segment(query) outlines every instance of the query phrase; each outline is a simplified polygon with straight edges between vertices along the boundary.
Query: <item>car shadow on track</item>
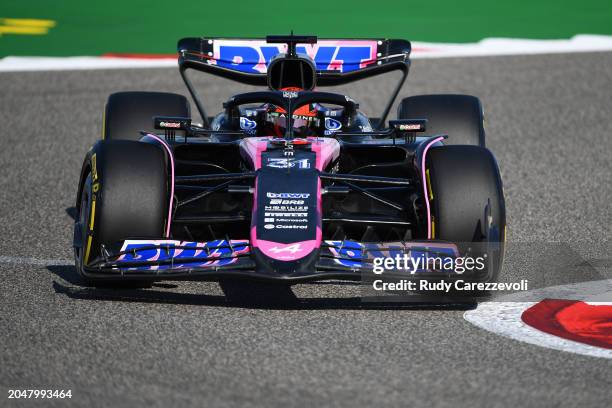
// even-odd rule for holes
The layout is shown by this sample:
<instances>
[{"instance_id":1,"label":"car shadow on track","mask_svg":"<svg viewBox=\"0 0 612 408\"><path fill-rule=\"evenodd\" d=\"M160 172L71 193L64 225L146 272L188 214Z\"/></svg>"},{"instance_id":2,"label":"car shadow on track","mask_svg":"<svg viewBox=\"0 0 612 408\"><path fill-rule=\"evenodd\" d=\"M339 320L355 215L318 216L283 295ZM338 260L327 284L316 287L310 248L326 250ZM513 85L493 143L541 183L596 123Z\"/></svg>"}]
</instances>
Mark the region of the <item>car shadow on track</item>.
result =
<instances>
[{"instance_id":1,"label":"car shadow on track","mask_svg":"<svg viewBox=\"0 0 612 408\"><path fill-rule=\"evenodd\" d=\"M470 310L476 307L476 302L457 302L453 303L404 301L404 302L371 299L365 300L361 296L344 297L309 297L303 298L296 296L291 286L238 280L228 280L218 282L224 296L201 293L184 293L170 289L177 289L181 282L156 282L149 288L105 288L90 287L78 274L73 265L50 265L46 268L60 279L53 281L53 287L56 293L68 296L73 299L87 300L156 303L262 309L295 310L336 309L357 309L364 310L373 309L396 310ZM322 281L309 283L308 285L352 285L358 289L359 283Z\"/></svg>"},{"instance_id":2,"label":"car shadow on track","mask_svg":"<svg viewBox=\"0 0 612 408\"><path fill-rule=\"evenodd\" d=\"M68 216L74 221L76 220L78 213L77 215L77 211L76 207L72 206L73 207L69 207L65 208L65 211Z\"/></svg>"}]
</instances>

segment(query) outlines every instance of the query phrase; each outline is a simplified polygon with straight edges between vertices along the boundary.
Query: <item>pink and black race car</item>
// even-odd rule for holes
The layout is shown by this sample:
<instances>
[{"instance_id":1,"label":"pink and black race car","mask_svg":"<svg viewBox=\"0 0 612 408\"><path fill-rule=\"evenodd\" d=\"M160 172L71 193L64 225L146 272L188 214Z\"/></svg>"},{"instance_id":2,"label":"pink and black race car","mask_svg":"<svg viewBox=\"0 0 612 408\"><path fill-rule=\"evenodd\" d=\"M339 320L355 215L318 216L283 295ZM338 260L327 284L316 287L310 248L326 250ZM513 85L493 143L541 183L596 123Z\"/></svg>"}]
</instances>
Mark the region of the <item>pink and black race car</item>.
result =
<instances>
[{"instance_id":1,"label":"pink and black race car","mask_svg":"<svg viewBox=\"0 0 612 408\"><path fill-rule=\"evenodd\" d=\"M501 178L495 158L486 147L482 107L477 97L465 95L424 95L407 97L400 102L397 119L387 121L388 114L409 72L410 42L392 39L320 40L313 36L288 36L248 39L188 38L178 41L179 69L203 123L194 125L186 96L157 92L123 92L111 94L106 105L103 136L86 155L78 187L74 243L77 270L92 284L130 280L146 283L154 280L247 278L295 283L311 280L343 279L359 280L386 259L408 256L444 260L403 267L389 266L388 275L483 281L495 280L501 268L505 235L505 209ZM341 85L398 70L402 76L379 118L368 118L359 110L359 104L346 95L319 91L323 87ZM224 103L222 112L209 118L187 74L190 69L262 87L261 91L237 94ZM466 256L487 259L482 268L466 273L439 266Z\"/></svg>"}]
</instances>

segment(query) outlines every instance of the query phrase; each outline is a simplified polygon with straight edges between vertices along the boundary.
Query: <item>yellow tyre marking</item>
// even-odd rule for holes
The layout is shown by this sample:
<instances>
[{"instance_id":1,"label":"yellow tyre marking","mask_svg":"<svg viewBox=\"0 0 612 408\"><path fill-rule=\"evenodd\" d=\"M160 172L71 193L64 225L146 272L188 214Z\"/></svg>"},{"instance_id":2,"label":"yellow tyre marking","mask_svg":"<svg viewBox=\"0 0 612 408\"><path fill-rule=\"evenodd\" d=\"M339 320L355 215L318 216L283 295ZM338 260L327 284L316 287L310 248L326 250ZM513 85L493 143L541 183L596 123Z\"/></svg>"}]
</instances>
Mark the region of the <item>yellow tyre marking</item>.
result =
<instances>
[{"instance_id":1,"label":"yellow tyre marking","mask_svg":"<svg viewBox=\"0 0 612 408\"><path fill-rule=\"evenodd\" d=\"M92 176L92 181L97 181L98 177L97 168L96 163L97 165L97 160L96 153L94 153L91 157L91 164L92 170L91 168Z\"/></svg>"},{"instance_id":2,"label":"yellow tyre marking","mask_svg":"<svg viewBox=\"0 0 612 408\"><path fill-rule=\"evenodd\" d=\"M85 265L88 263L91 246L92 241L92 237L90 235L88 238L85 255L83 263Z\"/></svg>"},{"instance_id":3,"label":"yellow tyre marking","mask_svg":"<svg viewBox=\"0 0 612 408\"><path fill-rule=\"evenodd\" d=\"M87 264L91 248L94 228L95 215L96 207L96 195L92 194L91 197L91 209L90 214L88 236L86 249L84 259L84 264ZM99 189L99 183L94 181L98 180L97 165L97 158L96 153L92 154L90 159L92 180L94 183L92 186L92 193L97 193Z\"/></svg>"},{"instance_id":4,"label":"yellow tyre marking","mask_svg":"<svg viewBox=\"0 0 612 408\"><path fill-rule=\"evenodd\" d=\"M84 258L84 264L87 264L88 261L91 248L93 231L95 216L96 203L95 196L94 196L92 200L89 226L88 237L85 255Z\"/></svg>"},{"instance_id":5,"label":"yellow tyre marking","mask_svg":"<svg viewBox=\"0 0 612 408\"><path fill-rule=\"evenodd\" d=\"M93 231L94 221L96 205L96 203L95 196L94 199L92 201L92 205L90 219L90 223L89 227L90 231Z\"/></svg>"}]
</instances>

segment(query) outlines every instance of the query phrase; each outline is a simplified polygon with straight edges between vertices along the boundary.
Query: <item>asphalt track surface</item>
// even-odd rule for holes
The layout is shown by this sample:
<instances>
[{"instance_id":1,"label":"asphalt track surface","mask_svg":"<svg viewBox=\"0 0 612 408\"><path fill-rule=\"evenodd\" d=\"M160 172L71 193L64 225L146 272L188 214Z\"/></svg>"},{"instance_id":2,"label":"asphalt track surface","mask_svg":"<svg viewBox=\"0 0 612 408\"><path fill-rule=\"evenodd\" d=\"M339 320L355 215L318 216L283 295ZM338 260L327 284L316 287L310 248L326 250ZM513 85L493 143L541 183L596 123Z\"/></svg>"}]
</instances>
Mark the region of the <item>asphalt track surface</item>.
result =
<instances>
[{"instance_id":1,"label":"asphalt track surface","mask_svg":"<svg viewBox=\"0 0 612 408\"><path fill-rule=\"evenodd\" d=\"M71 264L72 210L82 157L100 133L103 103L110 92L133 89L184 92L178 72L164 69L135 70L13 73L0 74L0 228L0 323L0 405L36 405L5 399L9 388L72 389L72 400L47 400L44 405L69 406L495 406L607 406L612 396L612 361L557 351L515 341L477 328L463 319L464 308L415 305L363 305L353 285L315 284L295 286L291 292L257 288L248 291L212 283L163 283L150 289L116 291L84 287ZM612 152L612 69L612 53L524 56L415 61L404 95L439 92L471 93L481 97L487 112L488 144L497 156L504 176L510 241L521 243L582 243L588 261L590 244L610 240ZM508 259L505 272L538 280L525 251ZM550 285L597 278L595 272L569 268L559 275L553 267ZM370 105L382 102L373 88L354 88L351 96ZM213 86L212 95L230 92L219 84Z\"/></svg>"}]
</instances>

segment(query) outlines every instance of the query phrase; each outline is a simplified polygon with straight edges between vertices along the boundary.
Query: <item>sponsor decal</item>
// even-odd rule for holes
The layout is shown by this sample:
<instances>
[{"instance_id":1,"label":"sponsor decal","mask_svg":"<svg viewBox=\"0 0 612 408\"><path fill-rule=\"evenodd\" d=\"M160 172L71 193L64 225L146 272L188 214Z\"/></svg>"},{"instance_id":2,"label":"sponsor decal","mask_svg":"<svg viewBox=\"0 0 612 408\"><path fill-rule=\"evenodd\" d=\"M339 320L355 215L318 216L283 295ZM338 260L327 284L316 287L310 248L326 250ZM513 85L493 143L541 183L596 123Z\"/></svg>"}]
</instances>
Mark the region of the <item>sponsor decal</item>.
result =
<instances>
[{"instance_id":1,"label":"sponsor decal","mask_svg":"<svg viewBox=\"0 0 612 408\"><path fill-rule=\"evenodd\" d=\"M265 206L264 209L266 211L306 211L308 210L308 206L281 206L272 205L268 206Z\"/></svg>"},{"instance_id":2,"label":"sponsor decal","mask_svg":"<svg viewBox=\"0 0 612 408\"><path fill-rule=\"evenodd\" d=\"M316 241L316 228L320 225L317 221L316 200L317 182L316 174L312 169L296 170L303 174L298 181L286 171L269 170L258 181L258 189L263 192L257 196L256 231L258 240L282 244ZM265 169L268 162L283 168L292 160L281 156L276 152L277 156L273 157L266 154L261 158ZM303 154L300 153L293 162L296 166L314 166L314 153ZM263 226L267 224L275 225L273 229L268 230ZM269 252L271 256L276 257L273 252ZM305 256L306 250L299 256ZM266 219L274 220L268 223ZM306 155L307 159L303 160Z\"/></svg>"},{"instance_id":3,"label":"sponsor decal","mask_svg":"<svg viewBox=\"0 0 612 408\"><path fill-rule=\"evenodd\" d=\"M290 158L267 158L267 167L277 168L281 168L285 169L288 168L292 168L307 169L311 167L309 159L303 159L297 160Z\"/></svg>"},{"instance_id":4,"label":"sponsor decal","mask_svg":"<svg viewBox=\"0 0 612 408\"><path fill-rule=\"evenodd\" d=\"M332 118L326 117L325 120L325 128L324 135L328 136L333 134L341 130L342 128L342 124L341 122L337 120Z\"/></svg>"},{"instance_id":5,"label":"sponsor decal","mask_svg":"<svg viewBox=\"0 0 612 408\"><path fill-rule=\"evenodd\" d=\"M314 60L317 70L347 72L354 71L375 63L377 56L377 41L373 40L319 40L317 44L310 44L298 45L296 49L298 53L307 55ZM268 64L272 58L280 53L285 53L287 49L286 44L269 44L261 40L242 40L220 39L213 42L213 59L209 60L209 64L215 64L230 69L248 73L266 73ZM296 96L284 96L288 98L293 98Z\"/></svg>"},{"instance_id":6,"label":"sponsor decal","mask_svg":"<svg viewBox=\"0 0 612 408\"><path fill-rule=\"evenodd\" d=\"M264 223L270 223L263 225L265 229L289 230L300 231L309 229L308 221L309 211L309 207L306 200L311 195L308 193L273 193L267 192L267 200L263 206L264 214Z\"/></svg>"},{"instance_id":7,"label":"sponsor decal","mask_svg":"<svg viewBox=\"0 0 612 408\"><path fill-rule=\"evenodd\" d=\"M248 240L218 240L207 242L200 242L169 240L125 240L121 248L121 252L126 252L118 258L117 263L148 261L158 261L163 264L157 265L129 266L128 270L140 270L145 271L169 269L194 268L229 265L237 262L237 256L249 253L250 249Z\"/></svg>"},{"instance_id":8,"label":"sponsor decal","mask_svg":"<svg viewBox=\"0 0 612 408\"><path fill-rule=\"evenodd\" d=\"M407 271L412 274L417 273L428 272L430 264L424 260L435 260L441 263L450 258L455 258L458 254L456 246L449 244L435 244L431 242L424 243L420 242L404 242L363 243L352 241L339 241L330 240L324 241L334 258L334 262L342 266L362 268L375 269L376 260L387 259L395 266L387 268L391 270ZM410 262L412 258L421 262Z\"/></svg>"},{"instance_id":9,"label":"sponsor decal","mask_svg":"<svg viewBox=\"0 0 612 408\"><path fill-rule=\"evenodd\" d=\"M310 193L279 193L267 192L266 194L268 198L285 198L298 199L303 198L305 199L310 197Z\"/></svg>"},{"instance_id":10,"label":"sponsor decal","mask_svg":"<svg viewBox=\"0 0 612 408\"><path fill-rule=\"evenodd\" d=\"M298 96L298 92L296 91L283 91L283 97L291 99L299 97Z\"/></svg>"},{"instance_id":11,"label":"sponsor decal","mask_svg":"<svg viewBox=\"0 0 612 408\"><path fill-rule=\"evenodd\" d=\"M240 117L240 129L245 131L246 133L251 134L256 134L257 122L253 120L251 120L245 117Z\"/></svg>"},{"instance_id":12,"label":"sponsor decal","mask_svg":"<svg viewBox=\"0 0 612 408\"><path fill-rule=\"evenodd\" d=\"M270 251L277 254L285 252L290 252L288 253L294 254L302 251L301 244L299 243L294 243L296 244L292 244L285 246L277 246L270 248Z\"/></svg>"},{"instance_id":13,"label":"sponsor decal","mask_svg":"<svg viewBox=\"0 0 612 408\"><path fill-rule=\"evenodd\" d=\"M181 127L181 123L177 122L161 121L160 123L159 121L159 126L163 128L179 128Z\"/></svg>"},{"instance_id":14,"label":"sponsor decal","mask_svg":"<svg viewBox=\"0 0 612 408\"><path fill-rule=\"evenodd\" d=\"M398 124L398 129L402 131L418 131L422 129L422 126L419 124L400 124L399 126Z\"/></svg>"},{"instance_id":15,"label":"sponsor decal","mask_svg":"<svg viewBox=\"0 0 612 408\"><path fill-rule=\"evenodd\" d=\"M271 199L270 202L271 205L302 205L304 204L304 200L291 200L275 199Z\"/></svg>"},{"instance_id":16,"label":"sponsor decal","mask_svg":"<svg viewBox=\"0 0 612 408\"><path fill-rule=\"evenodd\" d=\"M304 212L285 212L267 213L266 211L265 216L278 217L307 217L308 213Z\"/></svg>"},{"instance_id":17,"label":"sponsor decal","mask_svg":"<svg viewBox=\"0 0 612 408\"><path fill-rule=\"evenodd\" d=\"M342 266L354 268L360 268L366 266L363 262L365 258L363 251L363 244L352 241L326 241L326 244L330 246L330 251L335 258L334 262Z\"/></svg>"},{"instance_id":18,"label":"sponsor decal","mask_svg":"<svg viewBox=\"0 0 612 408\"><path fill-rule=\"evenodd\" d=\"M290 219L286 218L279 218L278 217L277 222L294 223L306 222L308 221L307 218L299 218L295 219L295 218Z\"/></svg>"},{"instance_id":19,"label":"sponsor decal","mask_svg":"<svg viewBox=\"0 0 612 408\"><path fill-rule=\"evenodd\" d=\"M412 132L410 133L418 132L422 132L426 131L427 119L401 119L397 120L389 120L389 126L399 132Z\"/></svg>"},{"instance_id":20,"label":"sponsor decal","mask_svg":"<svg viewBox=\"0 0 612 408\"><path fill-rule=\"evenodd\" d=\"M177 130L175 129L182 130L189 129L191 125L191 118L167 117L153 117L154 125L154 129L170 129Z\"/></svg>"}]
</instances>

